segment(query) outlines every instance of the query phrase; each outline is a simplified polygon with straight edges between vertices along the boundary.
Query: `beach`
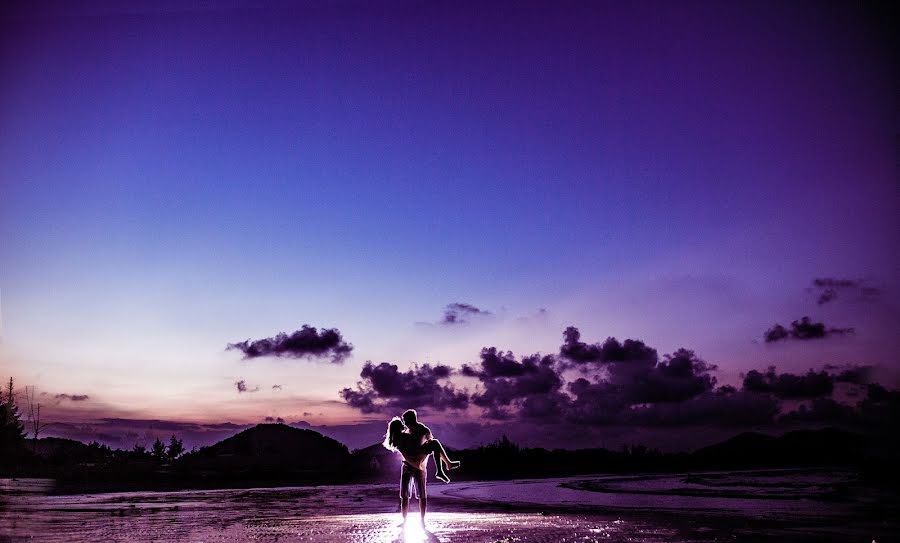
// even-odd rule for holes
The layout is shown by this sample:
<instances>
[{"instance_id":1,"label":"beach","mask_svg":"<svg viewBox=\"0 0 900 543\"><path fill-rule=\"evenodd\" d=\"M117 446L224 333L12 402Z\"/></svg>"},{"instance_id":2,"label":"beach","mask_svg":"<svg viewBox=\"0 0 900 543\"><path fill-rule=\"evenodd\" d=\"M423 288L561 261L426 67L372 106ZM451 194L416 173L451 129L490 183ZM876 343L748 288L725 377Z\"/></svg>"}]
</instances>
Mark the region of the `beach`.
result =
<instances>
[{"instance_id":1,"label":"beach","mask_svg":"<svg viewBox=\"0 0 900 543\"><path fill-rule=\"evenodd\" d=\"M34 480L2 481L0 503L0 541L144 541L379 542L513 542L594 541L665 542L778 540L783 541L888 541L896 531L895 504L878 510L868 500L883 498L861 495L842 500L821 497L835 487L846 487L851 474L844 472L762 472L753 475L712 472L703 474L638 476L606 475L549 479L452 483L448 485L429 484L429 512L424 530L419 527L415 503L405 529L397 511L396 484L79 494L55 494L53 481ZM778 490L790 486L794 494L780 495ZM715 494L706 491L724 485L728 488ZM737 476L747 484L733 485Z\"/></svg>"}]
</instances>

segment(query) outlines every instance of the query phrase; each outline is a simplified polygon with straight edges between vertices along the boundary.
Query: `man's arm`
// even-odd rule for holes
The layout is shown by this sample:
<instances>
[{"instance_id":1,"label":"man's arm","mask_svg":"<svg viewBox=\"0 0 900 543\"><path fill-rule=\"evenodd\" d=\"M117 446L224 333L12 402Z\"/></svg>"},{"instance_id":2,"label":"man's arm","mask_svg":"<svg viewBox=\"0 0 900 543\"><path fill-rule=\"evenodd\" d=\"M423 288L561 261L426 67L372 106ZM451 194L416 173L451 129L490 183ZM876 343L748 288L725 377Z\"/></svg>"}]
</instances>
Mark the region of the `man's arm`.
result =
<instances>
[{"instance_id":1,"label":"man's arm","mask_svg":"<svg viewBox=\"0 0 900 543\"><path fill-rule=\"evenodd\" d=\"M422 424L423 433L426 441L430 441L430 440L434 439L433 435L430 429L426 425Z\"/></svg>"}]
</instances>

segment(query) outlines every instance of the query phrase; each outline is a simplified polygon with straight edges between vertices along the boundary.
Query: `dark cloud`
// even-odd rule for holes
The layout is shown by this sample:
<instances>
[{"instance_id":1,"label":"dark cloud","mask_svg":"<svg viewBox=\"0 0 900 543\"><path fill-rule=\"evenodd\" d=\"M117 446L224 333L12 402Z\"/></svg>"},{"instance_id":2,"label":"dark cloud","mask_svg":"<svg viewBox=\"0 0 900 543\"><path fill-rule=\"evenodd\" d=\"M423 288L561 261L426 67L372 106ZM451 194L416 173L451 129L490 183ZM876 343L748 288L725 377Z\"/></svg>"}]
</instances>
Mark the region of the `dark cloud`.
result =
<instances>
[{"instance_id":1,"label":"dark cloud","mask_svg":"<svg viewBox=\"0 0 900 543\"><path fill-rule=\"evenodd\" d=\"M258 386L251 389L248 388L245 380L239 380L234 383L238 392L241 393L247 392L249 393L256 392L260 389Z\"/></svg>"},{"instance_id":2,"label":"dark cloud","mask_svg":"<svg viewBox=\"0 0 900 543\"><path fill-rule=\"evenodd\" d=\"M639 344L642 349L626 351L632 355L624 356L622 351L611 349L621 361L604 363L602 372L592 381L582 376L569 384L567 390L574 397L568 415L571 420L581 423L600 425L626 424L641 410L647 411L649 404L664 404L658 409L669 409L674 413L688 409L672 407L672 404L688 401L712 390L717 380L710 374L717 367L707 363L695 355L693 351L681 348L654 365L648 365L647 353L656 351L648 348L642 342L629 340L622 344L612 338L605 343L612 345ZM663 417L657 412L652 418L673 423L679 418L674 416ZM634 353L641 354L635 358Z\"/></svg>"},{"instance_id":3,"label":"dark cloud","mask_svg":"<svg viewBox=\"0 0 900 543\"><path fill-rule=\"evenodd\" d=\"M685 401L712 390L716 381L710 373L717 368L697 357L693 351L681 349L659 361L657 351L640 340L628 339L621 342L612 336L599 345L582 342L579 330L569 326L563 333L563 343L560 348L560 357L583 367L589 367L597 372L593 381L582 377L568 384L567 389L573 398L569 414L573 420L594 424L619 424L630 414L634 406L653 403L668 403Z\"/></svg>"},{"instance_id":4,"label":"dark cloud","mask_svg":"<svg viewBox=\"0 0 900 543\"><path fill-rule=\"evenodd\" d=\"M716 367L703 361L690 350L681 349L659 361L657 351L639 340L608 338L602 345L582 342L578 328L570 327L565 330L559 357L534 355L517 360L510 352L502 352L493 347L482 349L480 367L463 366L462 375L479 378L483 387L471 398L474 404L484 408L484 417L503 420L518 417L537 419L556 417L584 424L601 425L622 424L637 406L654 403L672 403L685 401L712 390L716 381L711 373ZM580 377L564 386L563 372L569 367L576 367L593 378Z\"/></svg>"},{"instance_id":5,"label":"dark cloud","mask_svg":"<svg viewBox=\"0 0 900 543\"><path fill-rule=\"evenodd\" d=\"M866 285L864 281L860 280L829 278L815 278L812 283L812 290L818 293L817 302L821 306L837 299L839 293L852 294L856 294L857 298L868 301L878 298L882 293L881 289Z\"/></svg>"},{"instance_id":6,"label":"dark cloud","mask_svg":"<svg viewBox=\"0 0 900 543\"><path fill-rule=\"evenodd\" d=\"M764 374L754 369L750 371L744 376L743 389L752 392L770 393L779 398L788 399L816 398L830 395L834 388L834 376L824 371L815 372L810 369L806 374L800 375L788 373L777 374L775 366L770 366Z\"/></svg>"},{"instance_id":7,"label":"dark cloud","mask_svg":"<svg viewBox=\"0 0 900 543\"><path fill-rule=\"evenodd\" d=\"M469 322L468 318L475 316L488 316L492 313L469 304L463 303L451 303L445 307L443 318L440 322L445 325L462 324Z\"/></svg>"},{"instance_id":8,"label":"dark cloud","mask_svg":"<svg viewBox=\"0 0 900 543\"><path fill-rule=\"evenodd\" d=\"M764 339L766 343L770 343L788 339L805 340L821 339L832 336L842 336L855 333L853 328L828 328L822 323L812 322L809 317L805 316L802 319L793 321L789 329L779 324L776 324L765 332Z\"/></svg>"},{"instance_id":9,"label":"dark cloud","mask_svg":"<svg viewBox=\"0 0 900 543\"><path fill-rule=\"evenodd\" d=\"M693 351L686 349L680 349L670 355L665 355L663 361L657 364L655 368L640 376L635 385L634 394L635 403L678 402L692 398L712 389L716 382L716 378L709 374L718 367L707 363L695 355Z\"/></svg>"},{"instance_id":10,"label":"dark cloud","mask_svg":"<svg viewBox=\"0 0 900 543\"><path fill-rule=\"evenodd\" d=\"M648 365L656 365L658 358L657 351L649 347L639 340L626 339L623 344L611 336L602 344L588 344L580 341L580 333L578 328L569 326L563 333L564 341L560 349L560 356L575 363L602 362L633 362Z\"/></svg>"},{"instance_id":11,"label":"dark cloud","mask_svg":"<svg viewBox=\"0 0 900 543\"><path fill-rule=\"evenodd\" d=\"M90 396L85 394L56 394L53 398L59 401L62 400L67 400L71 401L76 402L86 401L90 399Z\"/></svg>"},{"instance_id":12,"label":"dark cloud","mask_svg":"<svg viewBox=\"0 0 900 543\"><path fill-rule=\"evenodd\" d=\"M865 431L883 432L890 436L895 436L897 420L900 420L900 391L888 389L878 384L867 384L865 388L865 397L854 406L843 403L827 397L814 398L807 404L801 405L794 410L783 414L778 419L778 423L783 424L824 425L850 427Z\"/></svg>"},{"instance_id":13,"label":"dark cloud","mask_svg":"<svg viewBox=\"0 0 900 543\"><path fill-rule=\"evenodd\" d=\"M568 398L560 392L562 381L555 357L550 355L542 356L537 354L525 357L519 362L511 352L500 352L494 347L481 349L480 369L465 365L462 371L463 375L475 377L481 381L482 389L472 396L472 402L476 405L484 408L485 417L501 420L512 418L511 407L515 408L515 412L527 418L542 418L560 414L568 402Z\"/></svg>"},{"instance_id":14,"label":"dark cloud","mask_svg":"<svg viewBox=\"0 0 900 543\"><path fill-rule=\"evenodd\" d=\"M829 397L813 398L808 404L802 404L794 410L780 416L778 420L782 423L819 423L831 425L845 423L852 423L857 416L857 411L851 406L837 401Z\"/></svg>"},{"instance_id":15,"label":"dark cloud","mask_svg":"<svg viewBox=\"0 0 900 543\"><path fill-rule=\"evenodd\" d=\"M868 420L877 421L876 413L889 417L900 403L891 392L868 385L866 398L855 407L831 398L836 382L864 385L870 380L871 366L833 366L802 374L778 373L775 367L746 373L740 389L729 385L716 388L716 365L708 363L691 350L682 348L659 359L657 351L640 340L608 338L602 343L583 342L577 327L568 327L564 333L559 355L536 354L518 358L511 352L492 347L482 348L478 364L463 364L458 375L479 380L476 390L468 397L442 380L451 377L451 368L425 366L402 372L393 364L366 365L357 389L344 389L340 394L349 405L368 413L423 405L439 410L471 404L481 409L483 419L524 428L567 428L619 433L652 427L657 432L691 427L715 429L724 432L729 429L784 425L798 426L818 424L859 425ZM847 388L862 393L862 386Z\"/></svg>"},{"instance_id":16,"label":"dark cloud","mask_svg":"<svg viewBox=\"0 0 900 543\"><path fill-rule=\"evenodd\" d=\"M401 409L427 407L437 410L456 409L464 409L468 406L469 398L466 392L457 390L447 380L453 371L448 366L423 364L404 372L399 371L398 366L384 362L376 365L367 360L360 374L361 380L357 384L357 389L345 388L339 394L350 405L366 413L378 412Z\"/></svg>"},{"instance_id":17,"label":"dark cloud","mask_svg":"<svg viewBox=\"0 0 900 543\"><path fill-rule=\"evenodd\" d=\"M600 361L601 357L601 349L599 345L589 345L579 340L581 337L579 330L575 327L570 326L563 332L564 342L560 349L560 356L577 363Z\"/></svg>"},{"instance_id":18,"label":"dark cloud","mask_svg":"<svg viewBox=\"0 0 900 543\"><path fill-rule=\"evenodd\" d=\"M248 340L237 343L228 344L226 350L236 349L242 351L245 359L249 359L266 356L294 358L321 358L330 357L333 363L341 363L352 353L353 345L346 342L339 331L334 328L317 331L315 327L303 325L301 329L290 334L280 333L274 337L252 341Z\"/></svg>"},{"instance_id":19,"label":"dark cloud","mask_svg":"<svg viewBox=\"0 0 900 543\"><path fill-rule=\"evenodd\" d=\"M835 382L841 382L861 385L870 384L874 367L867 365L862 365L860 366L853 366L842 368L833 368L842 370L834 376ZM828 366L826 369L830 369Z\"/></svg>"},{"instance_id":20,"label":"dark cloud","mask_svg":"<svg viewBox=\"0 0 900 543\"><path fill-rule=\"evenodd\" d=\"M692 350L681 349L658 360L657 351L638 340L609 338L601 344L582 343L578 329L570 326L565 332L559 356L535 354L518 359L510 352L491 347L482 348L478 365L463 365L459 374L479 380L479 388L467 399L482 409L483 418L497 420L565 421L593 425L625 425L640 414L643 419L675 424L678 416L664 416L648 408L655 404L678 404L710 393L717 382L712 373L717 367L700 359ZM362 380L355 389L345 388L340 394L348 404L364 412L372 412L425 405L438 409L466 406L467 398L462 393L437 381L450 376L451 370L444 366L415 368L403 374L395 365L383 363L376 366L368 362L361 373ZM737 391L724 389L718 396L706 398L703 405L678 408L692 421L702 418L706 404L720 409ZM578 368L584 376L567 383L563 375L569 368ZM755 400L768 406L769 400L753 396ZM742 403L747 403L742 394L736 394Z\"/></svg>"},{"instance_id":21,"label":"dark cloud","mask_svg":"<svg viewBox=\"0 0 900 543\"><path fill-rule=\"evenodd\" d=\"M283 418L279 417L276 417L266 416L264 420L267 423L275 423L282 424L285 422Z\"/></svg>"},{"instance_id":22,"label":"dark cloud","mask_svg":"<svg viewBox=\"0 0 900 543\"><path fill-rule=\"evenodd\" d=\"M623 411L627 409L629 405L628 394L624 387L615 385L607 381L592 382L585 378L581 377L567 384L567 390L574 397L566 414L567 419L579 424L598 425L614 425L621 421Z\"/></svg>"},{"instance_id":23,"label":"dark cloud","mask_svg":"<svg viewBox=\"0 0 900 543\"><path fill-rule=\"evenodd\" d=\"M279 384L275 384L271 386L272 390L282 390L283 386Z\"/></svg>"}]
</instances>

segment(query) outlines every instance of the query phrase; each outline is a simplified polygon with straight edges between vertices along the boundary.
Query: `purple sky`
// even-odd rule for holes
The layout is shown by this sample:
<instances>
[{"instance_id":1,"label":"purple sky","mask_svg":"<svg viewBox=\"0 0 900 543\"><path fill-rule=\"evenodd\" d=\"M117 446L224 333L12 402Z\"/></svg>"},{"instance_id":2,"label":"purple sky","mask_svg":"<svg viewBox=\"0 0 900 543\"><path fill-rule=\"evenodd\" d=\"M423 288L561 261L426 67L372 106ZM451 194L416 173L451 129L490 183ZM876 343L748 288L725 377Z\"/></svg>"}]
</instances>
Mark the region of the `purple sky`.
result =
<instances>
[{"instance_id":1,"label":"purple sky","mask_svg":"<svg viewBox=\"0 0 900 543\"><path fill-rule=\"evenodd\" d=\"M577 326L587 347L611 337L640 339L663 356L685 347L712 366L717 385L743 386L743 374L771 366L798 375L827 366L874 366L869 379L894 388L900 383L898 360L900 209L897 176L897 61L886 14L848 2L638 2L634 3L248 2L93 2L5 3L0 12L0 374L39 388L54 419L96 430L111 416L120 435L143 435L147 419L204 424L261 422L266 417L330 425L382 420L404 400L403 375L417 363L449 368L447 377L411 373L408 381L465 395L466 406L419 404L433 421L492 425L484 393L497 383L479 366L481 349L557 355L552 372L559 380L560 416L600 442L627 429L642 437L660 431L633 417L608 425L585 415L590 393L651 409L657 400L617 389L571 389L580 375L594 385L657 379L596 359L591 371L572 367L559 354L566 326ZM335 329L349 348L339 352L307 335L298 344L261 343L261 357L238 345L302 329ZM764 342L765 331L805 317L830 329L854 328L853 334ZM365 361L397 365L398 396L369 395ZM511 398L506 410L517 422L543 392ZM346 387L375 402L369 413L340 393ZM699 404L665 401L668 414ZM779 398L782 411L812 400ZM847 282L813 285L817 277ZM704 400L712 388L684 400Z\"/></svg>"}]
</instances>

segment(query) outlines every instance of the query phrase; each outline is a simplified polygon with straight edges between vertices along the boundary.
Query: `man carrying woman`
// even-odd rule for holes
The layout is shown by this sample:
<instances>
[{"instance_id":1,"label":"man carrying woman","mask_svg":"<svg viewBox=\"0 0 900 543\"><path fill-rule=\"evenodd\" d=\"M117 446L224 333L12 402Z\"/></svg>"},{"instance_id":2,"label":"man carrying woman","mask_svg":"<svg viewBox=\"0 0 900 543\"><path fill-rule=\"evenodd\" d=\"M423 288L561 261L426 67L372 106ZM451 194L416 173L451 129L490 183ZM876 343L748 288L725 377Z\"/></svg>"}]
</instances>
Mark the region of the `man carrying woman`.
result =
<instances>
[{"instance_id":1,"label":"man carrying woman","mask_svg":"<svg viewBox=\"0 0 900 543\"><path fill-rule=\"evenodd\" d=\"M419 502L420 514L423 524L427 506L426 485L428 457L433 457L436 468L436 477L446 483L450 481L443 464L449 469L459 468L460 462L450 460L442 444L434 438L429 428L418 421L416 411L411 409L403 413L402 418L394 417L389 423L383 444L388 449L400 453L403 457L401 477L400 505L404 523L408 513L411 484L415 484Z\"/></svg>"}]
</instances>

